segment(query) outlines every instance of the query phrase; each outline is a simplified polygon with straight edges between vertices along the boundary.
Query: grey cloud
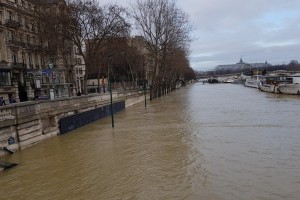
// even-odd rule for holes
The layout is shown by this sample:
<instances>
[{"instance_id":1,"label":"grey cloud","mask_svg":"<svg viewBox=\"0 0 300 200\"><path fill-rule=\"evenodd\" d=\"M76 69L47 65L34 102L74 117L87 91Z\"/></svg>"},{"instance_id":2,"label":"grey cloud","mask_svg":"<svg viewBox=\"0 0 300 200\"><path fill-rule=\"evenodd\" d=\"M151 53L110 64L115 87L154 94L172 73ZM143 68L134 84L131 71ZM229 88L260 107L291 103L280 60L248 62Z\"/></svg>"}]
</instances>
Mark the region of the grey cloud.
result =
<instances>
[{"instance_id":1,"label":"grey cloud","mask_svg":"<svg viewBox=\"0 0 300 200\"><path fill-rule=\"evenodd\" d=\"M251 1L237 0L177 0L178 6L190 15L191 20L195 27L195 30L192 35L196 38L191 45L191 54L190 58L192 67L198 70L212 68L219 64L233 63L237 62L242 55L245 60L256 62L263 62L267 60L271 63L287 63L292 59L300 59L300 24L300 0L251 0ZM115 2L124 6L130 6L136 0L123 0ZM101 3L110 3L112 0L101 0ZM281 17L275 15L280 13Z\"/></svg>"}]
</instances>

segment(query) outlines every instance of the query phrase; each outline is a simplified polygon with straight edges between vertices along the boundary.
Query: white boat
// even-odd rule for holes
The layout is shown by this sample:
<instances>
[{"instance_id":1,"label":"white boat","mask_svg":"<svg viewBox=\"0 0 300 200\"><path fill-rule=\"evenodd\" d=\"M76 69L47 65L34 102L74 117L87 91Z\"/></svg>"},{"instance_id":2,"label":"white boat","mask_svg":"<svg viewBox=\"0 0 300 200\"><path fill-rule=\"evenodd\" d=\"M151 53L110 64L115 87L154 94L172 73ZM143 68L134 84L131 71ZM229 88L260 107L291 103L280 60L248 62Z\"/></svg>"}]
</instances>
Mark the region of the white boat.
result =
<instances>
[{"instance_id":1,"label":"white boat","mask_svg":"<svg viewBox=\"0 0 300 200\"><path fill-rule=\"evenodd\" d=\"M289 84L293 81L286 76L278 75L275 76L266 76L264 81L262 81L260 82L258 87L261 91L265 92L274 93L280 93L278 89L281 85L288 84Z\"/></svg>"},{"instance_id":2,"label":"white boat","mask_svg":"<svg viewBox=\"0 0 300 200\"><path fill-rule=\"evenodd\" d=\"M275 93L279 93L278 89L278 85L270 84L266 84L262 82L260 82L258 86L258 89L264 92Z\"/></svg>"},{"instance_id":3,"label":"white boat","mask_svg":"<svg viewBox=\"0 0 300 200\"><path fill-rule=\"evenodd\" d=\"M234 81L234 79L230 78L226 78L228 79L225 79L223 83L233 83Z\"/></svg>"},{"instance_id":4,"label":"white boat","mask_svg":"<svg viewBox=\"0 0 300 200\"><path fill-rule=\"evenodd\" d=\"M283 84L282 84L278 87L278 91L283 94L289 94L296 95L300 95L300 77L299 75L295 75L293 76L289 76L288 79L289 79L291 83Z\"/></svg>"},{"instance_id":5,"label":"white boat","mask_svg":"<svg viewBox=\"0 0 300 200\"><path fill-rule=\"evenodd\" d=\"M250 76L246 77L245 84L245 86L254 88L258 88L258 86L260 82L265 80L265 76L261 75L252 75L254 76Z\"/></svg>"},{"instance_id":6,"label":"white boat","mask_svg":"<svg viewBox=\"0 0 300 200\"><path fill-rule=\"evenodd\" d=\"M300 84L298 83L292 83L290 84L283 84L279 86L278 87L278 91L283 94L289 94L296 95L300 95Z\"/></svg>"}]
</instances>

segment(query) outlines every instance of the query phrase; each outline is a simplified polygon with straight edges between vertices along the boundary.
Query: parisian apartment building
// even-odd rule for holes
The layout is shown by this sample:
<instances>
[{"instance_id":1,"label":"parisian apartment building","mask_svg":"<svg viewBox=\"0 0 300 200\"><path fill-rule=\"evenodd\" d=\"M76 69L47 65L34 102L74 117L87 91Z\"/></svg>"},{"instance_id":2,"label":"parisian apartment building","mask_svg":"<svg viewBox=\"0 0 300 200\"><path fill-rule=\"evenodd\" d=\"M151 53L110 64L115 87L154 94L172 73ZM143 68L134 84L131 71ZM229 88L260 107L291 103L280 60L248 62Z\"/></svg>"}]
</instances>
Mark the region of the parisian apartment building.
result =
<instances>
[{"instance_id":1,"label":"parisian apartment building","mask_svg":"<svg viewBox=\"0 0 300 200\"><path fill-rule=\"evenodd\" d=\"M77 90L81 90L83 77L84 64L80 56L76 54L74 49L70 54L69 63L74 66L73 71L74 75L77 80L72 83L67 83L66 78L66 68L60 55L53 56L47 55L48 42L39 40L39 32L37 10L44 8L33 0L0 0L0 95L7 103L12 102L19 102L31 100L57 98L69 96ZM54 1L45 0L44 3L48 2L49 6Z\"/></svg>"},{"instance_id":2,"label":"parisian apartment building","mask_svg":"<svg viewBox=\"0 0 300 200\"><path fill-rule=\"evenodd\" d=\"M64 0L0 0L0 98L5 100L6 104L17 102L36 100L53 99L72 96L77 94L78 92L83 93L86 73L84 58L78 53L78 49L70 42L70 50L68 58L64 57L59 52L55 55L48 53L50 41L46 39L41 40L39 26L39 18L38 14L42 9L46 9L50 6L57 6L61 3L65 3ZM126 39L129 46L135 46L142 54L147 55L144 39L140 36L135 37ZM146 76L150 81L148 65L151 61L147 61L144 65Z\"/></svg>"}]
</instances>

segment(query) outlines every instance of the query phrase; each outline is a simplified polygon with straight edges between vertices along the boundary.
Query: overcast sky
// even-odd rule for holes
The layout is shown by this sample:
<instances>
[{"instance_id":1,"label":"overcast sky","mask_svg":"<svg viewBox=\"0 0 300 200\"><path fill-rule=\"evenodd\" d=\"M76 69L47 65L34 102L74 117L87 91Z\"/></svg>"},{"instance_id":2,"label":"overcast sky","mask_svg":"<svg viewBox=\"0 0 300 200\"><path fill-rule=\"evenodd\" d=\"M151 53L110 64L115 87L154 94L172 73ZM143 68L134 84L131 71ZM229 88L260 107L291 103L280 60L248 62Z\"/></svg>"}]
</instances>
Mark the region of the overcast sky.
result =
<instances>
[{"instance_id":1,"label":"overcast sky","mask_svg":"<svg viewBox=\"0 0 300 200\"><path fill-rule=\"evenodd\" d=\"M300 0L199 0L177 0L177 6L190 15L191 21L195 29L192 34L194 40L191 45L191 52L190 59L192 68L196 70L208 70L220 64L232 64L238 62L241 56L245 62L253 63L267 61L272 64L287 64L292 60L296 60L300 61ZM106 0L98 0L103 4L110 2L115 2L120 5L129 6L135 2L134 0L120 0L116 1Z\"/></svg>"}]
</instances>

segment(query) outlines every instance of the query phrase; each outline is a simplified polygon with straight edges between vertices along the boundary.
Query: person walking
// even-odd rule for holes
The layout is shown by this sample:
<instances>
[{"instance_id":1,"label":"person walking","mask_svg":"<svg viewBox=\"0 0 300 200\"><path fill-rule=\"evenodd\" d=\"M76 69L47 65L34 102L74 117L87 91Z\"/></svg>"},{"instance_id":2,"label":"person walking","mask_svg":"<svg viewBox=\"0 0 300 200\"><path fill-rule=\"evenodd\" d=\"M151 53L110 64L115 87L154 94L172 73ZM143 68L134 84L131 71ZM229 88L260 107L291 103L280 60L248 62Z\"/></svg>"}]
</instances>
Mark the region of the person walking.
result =
<instances>
[{"instance_id":1,"label":"person walking","mask_svg":"<svg viewBox=\"0 0 300 200\"><path fill-rule=\"evenodd\" d=\"M5 101L1 95L0 100L0 106L6 105Z\"/></svg>"}]
</instances>

